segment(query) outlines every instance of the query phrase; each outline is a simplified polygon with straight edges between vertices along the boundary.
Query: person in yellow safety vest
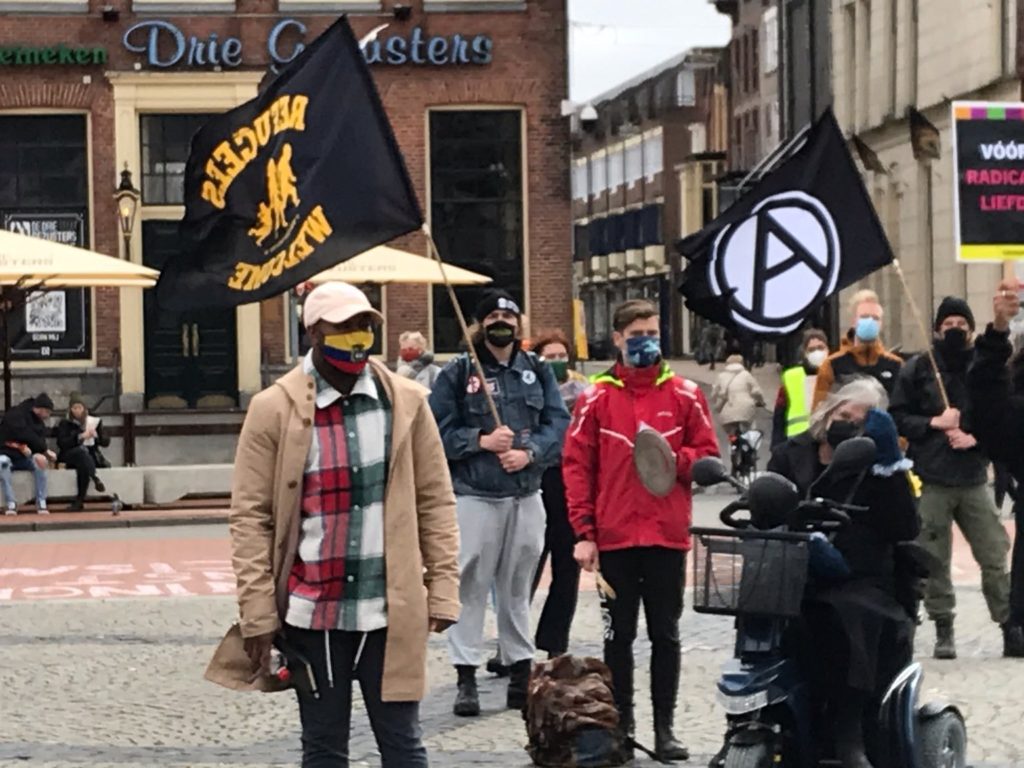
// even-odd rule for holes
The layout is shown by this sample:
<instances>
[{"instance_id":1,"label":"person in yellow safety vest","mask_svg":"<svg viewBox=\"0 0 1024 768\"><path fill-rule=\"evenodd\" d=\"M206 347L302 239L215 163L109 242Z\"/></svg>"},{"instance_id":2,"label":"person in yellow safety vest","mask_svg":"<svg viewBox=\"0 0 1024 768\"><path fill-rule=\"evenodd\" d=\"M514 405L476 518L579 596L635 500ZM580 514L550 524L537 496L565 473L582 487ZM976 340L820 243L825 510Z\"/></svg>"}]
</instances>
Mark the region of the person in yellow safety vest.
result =
<instances>
[{"instance_id":1,"label":"person in yellow safety vest","mask_svg":"<svg viewBox=\"0 0 1024 768\"><path fill-rule=\"evenodd\" d=\"M822 330L812 328L805 331L801 347L802 359L800 364L784 370L773 414L773 424L771 446L775 447L790 438L807 431L818 368L829 355L828 338Z\"/></svg>"}]
</instances>

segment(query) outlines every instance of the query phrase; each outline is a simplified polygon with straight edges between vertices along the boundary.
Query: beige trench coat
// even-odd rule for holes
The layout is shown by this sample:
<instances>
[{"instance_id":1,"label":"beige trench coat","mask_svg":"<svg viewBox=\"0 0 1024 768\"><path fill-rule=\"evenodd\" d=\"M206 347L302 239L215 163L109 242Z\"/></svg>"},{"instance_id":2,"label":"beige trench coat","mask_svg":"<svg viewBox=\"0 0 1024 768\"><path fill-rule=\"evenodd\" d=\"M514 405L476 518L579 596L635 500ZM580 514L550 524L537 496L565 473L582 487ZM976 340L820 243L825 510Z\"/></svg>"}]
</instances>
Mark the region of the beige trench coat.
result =
<instances>
[{"instance_id":1,"label":"beige trench coat","mask_svg":"<svg viewBox=\"0 0 1024 768\"><path fill-rule=\"evenodd\" d=\"M383 701L418 701L426 690L426 653L429 617L457 621L460 607L458 599L458 534L453 490L439 433L422 387L392 374L382 365L371 363L392 405L392 437L384 509L384 525L388 627L382 686ZM304 468L311 443L315 392L314 380L299 367L253 398L240 435L235 462L230 518L233 564L237 579L240 620L228 632L207 668L206 679L233 689L266 691L279 689L275 678L254 675L244 651L243 638L277 631L287 610L287 583L297 549Z\"/></svg>"}]
</instances>

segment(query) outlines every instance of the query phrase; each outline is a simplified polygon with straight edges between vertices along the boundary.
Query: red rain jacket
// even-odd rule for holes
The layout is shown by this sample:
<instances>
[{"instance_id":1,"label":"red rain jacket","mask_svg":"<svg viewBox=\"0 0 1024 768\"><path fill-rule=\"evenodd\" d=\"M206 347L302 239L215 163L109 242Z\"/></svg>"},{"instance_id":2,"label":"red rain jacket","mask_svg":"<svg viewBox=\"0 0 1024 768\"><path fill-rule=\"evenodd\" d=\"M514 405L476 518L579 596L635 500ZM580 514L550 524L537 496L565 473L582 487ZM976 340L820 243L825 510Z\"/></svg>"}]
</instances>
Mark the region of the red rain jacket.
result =
<instances>
[{"instance_id":1,"label":"red rain jacket","mask_svg":"<svg viewBox=\"0 0 1024 768\"><path fill-rule=\"evenodd\" d=\"M596 541L600 552L635 547L662 547L680 550L689 550L692 503L690 468L699 457L718 455L718 444L706 399L696 383L675 375L667 364L638 370L618 363L610 371L595 377L593 385L578 398L563 450L563 471L570 521L577 538ZM644 487L633 463L633 441L642 423L661 432L677 457L678 484L667 497L657 498Z\"/></svg>"}]
</instances>

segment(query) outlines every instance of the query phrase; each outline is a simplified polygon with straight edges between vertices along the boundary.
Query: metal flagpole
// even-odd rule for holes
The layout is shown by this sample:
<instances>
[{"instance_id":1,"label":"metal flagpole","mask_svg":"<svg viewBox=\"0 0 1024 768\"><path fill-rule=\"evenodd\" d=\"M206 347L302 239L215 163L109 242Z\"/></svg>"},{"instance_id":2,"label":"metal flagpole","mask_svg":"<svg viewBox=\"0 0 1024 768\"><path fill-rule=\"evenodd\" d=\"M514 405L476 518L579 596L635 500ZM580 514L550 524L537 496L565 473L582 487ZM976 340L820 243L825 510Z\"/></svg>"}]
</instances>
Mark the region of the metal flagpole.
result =
<instances>
[{"instance_id":1,"label":"metal flagpole","mask_svg":"<svg viewBox=\"0 0 1024 768\"><path fill-rule=\"evenodd\" d=\"M486 383L486 377L471 338L467 324L453 288L448 279L444 264L430 230L429 225L425 223L422 228L428 242L432 256L438 264L451 303L453 307L473 365L480 379L481 387L490 411L495 423L495 428L503 425L497 410L496 405Z\"/></svg>"},{"instance_id":2,"label":"metal flagpole","mask_svg":"<svg viewBox=\"0 0 1024 768\"><path fill-rule=\"evenodd\" d=\"M927 331L927 327L912 294L898 259L894 259L892 265L897 274L912 312L926 342L926 353L934 373L940 395L946 409L952 408L948 396L934 353L931 337Z\"/></svg>"}]
</instances>

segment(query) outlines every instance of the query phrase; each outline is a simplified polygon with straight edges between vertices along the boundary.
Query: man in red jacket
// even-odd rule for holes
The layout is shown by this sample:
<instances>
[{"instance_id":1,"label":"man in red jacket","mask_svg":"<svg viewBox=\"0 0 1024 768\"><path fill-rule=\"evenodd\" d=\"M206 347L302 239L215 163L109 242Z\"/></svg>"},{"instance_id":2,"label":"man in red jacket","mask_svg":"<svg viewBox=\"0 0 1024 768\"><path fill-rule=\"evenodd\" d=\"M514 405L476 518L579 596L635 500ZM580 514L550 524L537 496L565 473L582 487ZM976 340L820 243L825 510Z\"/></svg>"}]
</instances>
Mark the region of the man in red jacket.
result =
<instances>
[{"instance_id":1,"label":"man in red jacket","mask_svg":"<svg viewBox=\"0 0 1024 768\"><path fill-rule=\"evenodd\" d=\"M636 636L639 605L642 599L652 646L651 683L655 725L655 751L662 760L686 760L689 754L673 735L673 719L679 683L680 651L678 624L682 611L686 553L689 549L692 508L690 469L698 458L719 454L707 401L697 385L674 374L661 357L658 310L646 300L630 300L618 307L613 317L613 341L620 351L619 360L578 399L563 450L563 470L570 520L578 541L574 555L582 567L591 572L600 564L601 573L617 594L610 606L610 623L605 628L604 659L612 671L616 702L625 734L633 735L633 642ZM643 426L659 431L676 455L677 483L665 497L655 496L643 485L633 463L634 438Z\"/></svg>"}]
</instances>

